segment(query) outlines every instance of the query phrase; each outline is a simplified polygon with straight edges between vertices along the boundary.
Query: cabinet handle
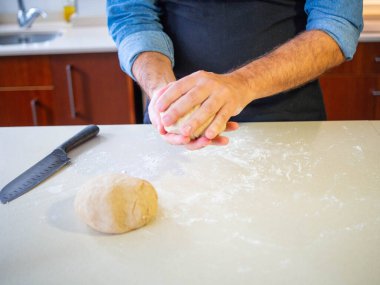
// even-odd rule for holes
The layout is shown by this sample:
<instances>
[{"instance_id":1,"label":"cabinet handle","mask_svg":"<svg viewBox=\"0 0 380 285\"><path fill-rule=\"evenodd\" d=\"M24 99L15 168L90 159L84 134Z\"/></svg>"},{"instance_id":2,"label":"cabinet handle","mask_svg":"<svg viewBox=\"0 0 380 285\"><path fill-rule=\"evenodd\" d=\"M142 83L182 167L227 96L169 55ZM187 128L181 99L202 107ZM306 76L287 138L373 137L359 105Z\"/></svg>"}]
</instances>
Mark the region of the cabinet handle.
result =
<instances>
[{"instance_id":1,"label":"cabinet handle","mask_svg":"<svg viewBox=\"0 0 380 285\"><path fill-rule=\"evenodd\" d=\"M38 126L38 118L37 109L38 99L32 99L30 102L32 114L33 125L36 126Z\"/></svg>"},{"instance_id":2,"label":"cabinet handle","mask_svg":"<svg viewBox=\"0 0 380 285\"><path fill-rule=\"evenodd\" d=\"M66 67L66 72L68 88L68 93L70 108L71 118L74 119L75 119L77 114L76 110L74 94L73 90L72 71L72 66L69 64L67 64Z\"/></svg>"},{"instance_id":3,"label":"cabinet handle","mask_svg":"<svg viewBox=\"0 0 380 285\"><path fill-rule=\"evenodd\" d=\"M372 90L371 92L373 96L380 96L380 90Z\"/></svg>"},{"instance_id":4,"label":"cabinet handle","mask_svg":"<svg viewBox=\"0 0 380 285\"><path fill-rule=\"evenodd\" d=\"M380 56L376 56L375 58L375 62L380 62Z\"/></svg>"}]
</instances>

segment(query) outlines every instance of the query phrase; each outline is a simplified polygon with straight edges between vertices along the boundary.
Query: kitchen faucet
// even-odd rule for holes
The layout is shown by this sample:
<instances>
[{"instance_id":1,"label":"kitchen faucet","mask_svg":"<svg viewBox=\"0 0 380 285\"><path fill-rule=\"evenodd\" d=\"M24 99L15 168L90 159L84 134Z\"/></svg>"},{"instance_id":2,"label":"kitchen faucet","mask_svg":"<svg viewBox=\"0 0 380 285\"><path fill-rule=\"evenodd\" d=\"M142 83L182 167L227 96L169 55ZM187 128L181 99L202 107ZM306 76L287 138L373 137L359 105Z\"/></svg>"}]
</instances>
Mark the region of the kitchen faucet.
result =
<instances>
[{"instance_id":1,"label":"kitchen faucet","mask_svg":"<svg viewBox=\"0 0 380 285\"><path fill-rule=\"evenodd\" d=\"M30 28L35 20L39 17L37 16L42 16L44 19L47 15L48 14L46 12L38 8L31 8L28 10L26 10L23 0L18 0L18 4L19 8L17 16L19 25L22 28Z\"/></svg>"}]
</instances>

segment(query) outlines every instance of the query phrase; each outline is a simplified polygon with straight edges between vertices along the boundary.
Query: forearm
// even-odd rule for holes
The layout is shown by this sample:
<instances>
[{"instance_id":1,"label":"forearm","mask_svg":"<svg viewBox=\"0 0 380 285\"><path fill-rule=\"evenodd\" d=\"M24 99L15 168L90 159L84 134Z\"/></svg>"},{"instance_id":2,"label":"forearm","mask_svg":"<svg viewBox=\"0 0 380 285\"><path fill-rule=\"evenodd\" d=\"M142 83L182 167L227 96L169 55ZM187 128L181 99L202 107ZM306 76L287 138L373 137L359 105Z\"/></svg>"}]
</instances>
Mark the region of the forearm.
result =
<instances>
[{"instance_id":1,"label":"forearm","mask_svg":"<svg viewBox=\"0 0 380 285\"><path fill-rule=\"evenodd\" d=\"M147 95L151 98L153 94L156 90L165 86L170 82L175 81L175 77L172 69L171 62L168 57L160 53L156 52L144 52L139 55L135 61L133 65L132 70L134 76L137 82Z\"/></svg>"},{"instance_id":2,"label":"forearm","mask_svg":"<svg viewBox=\"0 0 380 285\"><path fill-rule=\"evenodd\" d=\"M132 68L134 62L138 56L145 52L158 52L168 57L174 66L174 55L173 46L171 40L164 31L159 19L160 9L155 0L107 0L108 29L118 48L118 53L121 69L134 79Z\"/></svg>"},{"instance_id":3,"label":"forearm","mask_svg":"<svg viewBox=\"0 0 380 285\"><path fill-rule=\"evenodd\" d=\"M328 69L340 64L344 61L344 56L336 42L328 35L321 31L314 30L305 32L260 58L230 73L236 77L248 88L247 97L245 100L247 104L253 100L273 95L299 86L307 82L316 78Z\"/></svg>"}]
</instances>

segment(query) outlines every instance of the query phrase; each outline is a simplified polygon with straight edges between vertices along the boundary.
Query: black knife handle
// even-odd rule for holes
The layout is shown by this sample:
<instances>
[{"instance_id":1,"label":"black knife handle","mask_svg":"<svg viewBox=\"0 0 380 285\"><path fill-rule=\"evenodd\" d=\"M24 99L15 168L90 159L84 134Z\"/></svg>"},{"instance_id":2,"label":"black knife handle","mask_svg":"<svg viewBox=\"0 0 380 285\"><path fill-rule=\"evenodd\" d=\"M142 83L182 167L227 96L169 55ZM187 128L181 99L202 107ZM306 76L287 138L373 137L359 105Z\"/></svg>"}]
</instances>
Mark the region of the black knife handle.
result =
<instances>
[{"instance_id":1,"label":"black knife handle","mask_svg":"<svg viewBox=\"0 0 380 285\"><path fill-rule=\"evenodd\" d=\"M71 138L58 147L66 152L68 152L85 142L94 137L99 133L99 127L95 125L89 125Z\"/></svg>"}]
</instances>

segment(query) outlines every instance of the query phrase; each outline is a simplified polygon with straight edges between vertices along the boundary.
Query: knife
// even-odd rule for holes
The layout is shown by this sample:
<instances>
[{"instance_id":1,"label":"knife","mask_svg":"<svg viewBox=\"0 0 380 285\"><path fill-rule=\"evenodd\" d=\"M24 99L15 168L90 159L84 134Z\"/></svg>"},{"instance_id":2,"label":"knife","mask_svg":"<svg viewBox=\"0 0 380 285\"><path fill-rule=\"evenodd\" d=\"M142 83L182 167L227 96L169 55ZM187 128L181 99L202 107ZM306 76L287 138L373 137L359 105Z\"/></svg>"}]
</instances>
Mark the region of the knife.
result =
<instances>
[{"instance_id":1,"label":"knife","mask_svg":"<svg viewBox=\"0 0 380 285\"><path fill-rule=\"evenodd\" d=\"M6 185L0 192L0 201L4 204L13 200L26 193L51 176L68 163L69 163L70 159L67 154L71 150L94 137L99 133L99 127L95 125L88 126L58 147L51 153Z\"/></svg>"}]
</instances>

